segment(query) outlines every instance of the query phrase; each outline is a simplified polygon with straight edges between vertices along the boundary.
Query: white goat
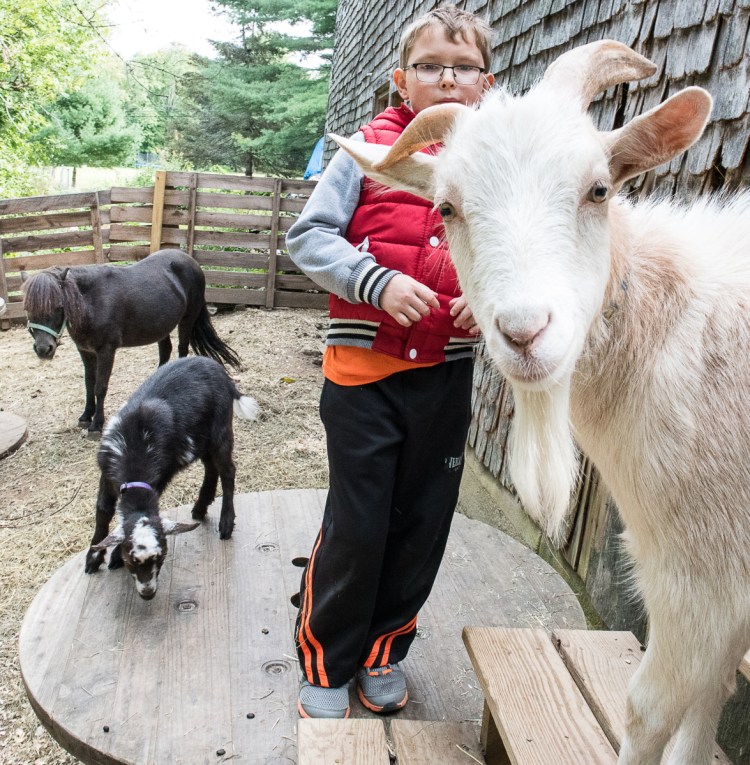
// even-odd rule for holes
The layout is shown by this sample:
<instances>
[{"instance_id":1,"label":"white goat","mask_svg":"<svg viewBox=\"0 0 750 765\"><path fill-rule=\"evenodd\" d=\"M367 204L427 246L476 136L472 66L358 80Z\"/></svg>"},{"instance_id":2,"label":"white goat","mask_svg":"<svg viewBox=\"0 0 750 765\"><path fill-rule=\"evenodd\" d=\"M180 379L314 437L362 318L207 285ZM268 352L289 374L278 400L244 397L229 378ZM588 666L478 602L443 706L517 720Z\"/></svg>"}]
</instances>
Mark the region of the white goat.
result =
<instances>
[{"instance_id":1,"label":"white goat","mask_svg":"<svg viewBox=\"0 0 750 765\"><path fill-rule=\"evenodd\" d=\"M735 683L735 672L750 641L750 475L746 461L750 434L750 196L699 201L687 208L665 201L632 204L615 195L626 180L677 157L701 135L711 110L711 97L700 88L687 88L619 130L599 134L585 113L594 95L618 83L646 77L656 71L652 63L620 43L602 40L560 56L533 90L519 99L496 91L476 110L454 105L432 107L421 112L392 148L337 139L373 180L432 199L441 212L462 288L482 330L490 354L512 386L516 404L511 442L513 479L525 507L556 537L567 507L576 468L575 441L593 459L614 496L626 526L625 538L650 619L649 647L629 690L627 729L618 760L621 765L657 765L672 733L679 732L670 764L709 765L720 712ZM418 150L441 140L445 148L435 157Z\"/></svg>"}]
</instances>

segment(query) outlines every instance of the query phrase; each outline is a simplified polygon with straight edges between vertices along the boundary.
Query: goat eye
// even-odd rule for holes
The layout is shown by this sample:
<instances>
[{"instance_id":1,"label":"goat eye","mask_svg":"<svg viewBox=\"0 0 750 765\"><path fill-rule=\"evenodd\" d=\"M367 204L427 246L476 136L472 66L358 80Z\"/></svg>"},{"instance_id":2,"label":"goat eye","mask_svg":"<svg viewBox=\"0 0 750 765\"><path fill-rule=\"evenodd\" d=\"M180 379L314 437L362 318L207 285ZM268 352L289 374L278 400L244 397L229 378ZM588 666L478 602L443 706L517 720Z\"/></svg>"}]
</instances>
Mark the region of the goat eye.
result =
<instances>
[{"instance_id":1,"label":"goat eye","mask_svg":"<svg viewBox=\"0 0 750 765\"><path fill-rule=\"evenodd\" d=\"M607 200L608 196L608 187L604 184L600 182L595 182L589 190L587 197L589 201L599 204Z\"/></svg>"},{"instance_id":2,"label":"goat eye","mask_svg":"<svg viewBox=\"0 0 750 765\"><path fill-rule=\"evenodd\" d=\"M438 207L439 213L444 221L448 221L453 220L456 214L453 205L447 202L442 202Z\"/></svg>"}]
</instances>

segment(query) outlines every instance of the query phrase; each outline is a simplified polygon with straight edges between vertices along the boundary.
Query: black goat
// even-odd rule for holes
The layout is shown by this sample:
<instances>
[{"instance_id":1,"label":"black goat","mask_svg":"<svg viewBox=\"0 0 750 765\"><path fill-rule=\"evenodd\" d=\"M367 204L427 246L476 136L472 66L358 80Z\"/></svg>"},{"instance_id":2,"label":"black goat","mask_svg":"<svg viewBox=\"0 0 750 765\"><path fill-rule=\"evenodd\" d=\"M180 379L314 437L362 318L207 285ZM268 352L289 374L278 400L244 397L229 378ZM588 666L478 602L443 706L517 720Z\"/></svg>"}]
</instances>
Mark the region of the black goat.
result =
<instances>
[{"instance_id":1,"label":"black goat","mask_svg":"<svg viewBox=\"0 0 750 765\"><path fill-rule=\"evenodd\" d=\"M158 575L167 553L166 535L192 531L199 523L177 523L159 516L159 497L176 473L199 459L203 462L205 474L198 498L192 510L192 518L202 522L215 496L219 477L223 494L219 526L220 539L228 539L232 535L235 517L233 500L235 472L233 459L233 412L243 419L256 419L259 407L254 399L242 395L219 362L203 357L191 357L172 361L160 367L135 392L106 426L98 453L98 462L101 472L96 511L96 524L85 566L86 573L94 573L101 565L107 548L114 545L108 568L126 567L134 577L139 595L145 599L154 598ZM117 527L107 534L116 507Z\"/></svg>"}]
</instances>

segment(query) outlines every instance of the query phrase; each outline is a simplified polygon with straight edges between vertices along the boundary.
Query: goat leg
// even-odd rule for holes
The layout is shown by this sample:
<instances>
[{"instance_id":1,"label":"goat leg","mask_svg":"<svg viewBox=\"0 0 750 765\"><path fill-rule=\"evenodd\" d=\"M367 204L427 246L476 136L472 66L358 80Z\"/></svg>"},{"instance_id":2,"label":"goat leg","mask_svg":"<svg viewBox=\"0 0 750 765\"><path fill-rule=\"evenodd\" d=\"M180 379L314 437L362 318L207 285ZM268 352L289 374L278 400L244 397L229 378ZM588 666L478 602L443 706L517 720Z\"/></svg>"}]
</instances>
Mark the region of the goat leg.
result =
<instances>
[{"instance_id":1,"label":"goat leg","mask_svg":"<svg viewBox=\"0 0 750 765\"><path fill-rule=\"evenodd\" d=\"M211 459L202 459L204 467L204 479L199 494L198 498L192 509L191 516L194 520L203 521L207 513L208 508L215 498L219 474Z\"/></svg>"},{"instance_id":2,"label":"goat leg","mask_svg":"<svg viewBox=\"0 0 750 765\"><path fill-rule=\"evenodd\" d=\"M233 532L235 520L235 513L233 500L235 480L235 466L230 457L221 472L222 495L222 505L219 525L220 539L227 539L231 538Z\"/></svg>"},{"instance_id":3,"label":"goat leg","mask_svg":"<svg viewBox=\"0 0 750 765\"><path fill-rule=\"evenodd\" d=\"M104 560L106 550L95 550L91 548L106 538L109 532L109 526L115 511L117 496L116 490L110 480L101 473L96 507L95 528L91 541L91 546L87 553L85 567L85 573L90 574L96 572Z\"/></svg>"}]
</instances>

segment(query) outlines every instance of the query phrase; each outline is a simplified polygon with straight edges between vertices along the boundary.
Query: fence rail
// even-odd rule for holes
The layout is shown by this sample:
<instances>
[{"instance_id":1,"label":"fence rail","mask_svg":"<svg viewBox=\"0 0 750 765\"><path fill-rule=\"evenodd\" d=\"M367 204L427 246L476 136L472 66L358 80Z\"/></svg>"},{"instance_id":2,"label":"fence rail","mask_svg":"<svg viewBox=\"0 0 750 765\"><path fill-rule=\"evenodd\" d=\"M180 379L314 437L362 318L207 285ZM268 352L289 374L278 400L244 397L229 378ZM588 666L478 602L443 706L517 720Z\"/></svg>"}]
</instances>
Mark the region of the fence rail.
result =
<instances>
[{"instance_id":1,"label":"fence rail","mask_svg":"<svg viewBox=\"0 0 750 765\"><path fill-rule=\"evenodd\" d=\"M217 174L157 171L153 188L114 188L104 191L0 200L0 295L8 305L2 322L24 318L21 290L21 272L32 273L49 267L136 261L161 248L180 248L196 259L206 273L206 299L210 302L272 307L324 307L328 295L297 269L285 250L285 236L315 187L315 182L275 178L250 178Z\"/></svg>"}]
</instances>

